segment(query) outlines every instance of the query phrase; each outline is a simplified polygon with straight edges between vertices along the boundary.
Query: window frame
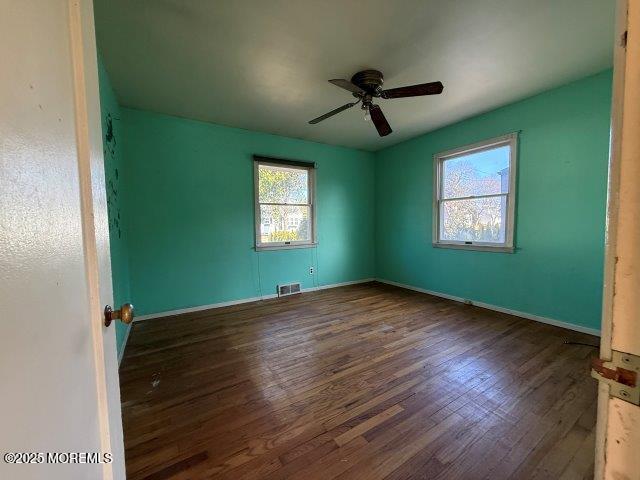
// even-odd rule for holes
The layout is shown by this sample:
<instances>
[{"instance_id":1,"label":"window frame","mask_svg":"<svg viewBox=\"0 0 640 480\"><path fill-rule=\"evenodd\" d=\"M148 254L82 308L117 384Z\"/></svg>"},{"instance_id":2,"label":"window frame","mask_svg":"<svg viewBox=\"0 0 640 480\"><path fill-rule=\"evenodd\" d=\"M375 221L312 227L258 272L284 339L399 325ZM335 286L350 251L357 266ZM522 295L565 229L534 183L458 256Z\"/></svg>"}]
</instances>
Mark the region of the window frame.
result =
<instances>
[{"instance_id":1,"label":"window frame","mask_svg":"<svg viewBox=\"0 0 640 480\"><path fill-rule=\"evenodd\" d=\"M266 157L254 155L254 208L255 248L257 251L266 250L274 250L304 248L309 248L317 245L316 210L315 192L316 164L312 162L307 162ZM288 241L263 243L261 240L261 220L259 194L259 169L261 165L284 168L306 170L307 172L307 180L308 196L306 204L272 204L275 205L309 206L310 223L309 221L310 233L309 240Z\"/></svg>"},{"instance_id":2,"label":"window frame","mask_svg":"<svg viewBox=\"0 0 640 480\"><path fill-rule=\"evenodd\" d=\"M438 153L433 156L434 174L433 206L432 221L432 247L508 253L515 252L515 225L518 145L518 132L508 134ZM510 146L509 163L509 190L507 194L478 195L456 198L458 200L464 199L483 198L495 196L505 196L506 200L505 238L504 243L445 240L440 240L441 207L442 201L442 185L444 170L443 165L445 161L466 155L494 149L504 146Z\"/></svg>"}]
</instances>

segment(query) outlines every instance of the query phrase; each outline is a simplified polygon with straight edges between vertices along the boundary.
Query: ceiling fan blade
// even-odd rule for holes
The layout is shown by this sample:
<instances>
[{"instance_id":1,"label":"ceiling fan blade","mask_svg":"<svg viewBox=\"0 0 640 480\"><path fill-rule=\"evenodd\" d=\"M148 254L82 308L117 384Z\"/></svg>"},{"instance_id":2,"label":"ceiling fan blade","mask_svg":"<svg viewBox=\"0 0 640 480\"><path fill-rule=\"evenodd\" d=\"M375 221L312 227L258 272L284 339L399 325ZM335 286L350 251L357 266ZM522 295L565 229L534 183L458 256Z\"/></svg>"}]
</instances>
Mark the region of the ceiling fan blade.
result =
<instances>
[{"instance_id":1,"label":"ceiling fan blade","mask_svg":"<svg viewBox=\"0 0 640 480\"><path fill-rule=\"evenodd\" d=\"M436 95L442 93L444 87L441 82L440 81L427 83L384 90L381 93L382 98L388 99L428 95Z\"/></svg>"},{"instance_id":2,"label":"ceiling fan blade","mask_svg":"<svg viewBox=\"0 0 640 480\"><path fill-rule=\"evenodd\" d=\"M355 93L361 94L365 94L364 90L347 80L343 79L333 79L328 81L339 87Z\"/></svg>"},{"instance_id":3,"label":"ceiling fan blade","mask_svg":"<svg viewBox=\"0 0 640 480\"><path fill-rule=\"evenodd\" d=\"M352 107L358 103L359 102L351 102L335 109L308 122L310 124L316 124L326 119L343 111Z\"/></svg>"},{"instance_id":4,"label":"ceiling fan blade","mask_svg":"<svg viewBox=\"0 0 640 480\"><path fill-rule=\"evenodd\" d=\"M382 111L378 105L371 105L369 108L369 112L372 120L378 132L381 137L391 134L392 130Z\"/></svg>"}]
</instances>

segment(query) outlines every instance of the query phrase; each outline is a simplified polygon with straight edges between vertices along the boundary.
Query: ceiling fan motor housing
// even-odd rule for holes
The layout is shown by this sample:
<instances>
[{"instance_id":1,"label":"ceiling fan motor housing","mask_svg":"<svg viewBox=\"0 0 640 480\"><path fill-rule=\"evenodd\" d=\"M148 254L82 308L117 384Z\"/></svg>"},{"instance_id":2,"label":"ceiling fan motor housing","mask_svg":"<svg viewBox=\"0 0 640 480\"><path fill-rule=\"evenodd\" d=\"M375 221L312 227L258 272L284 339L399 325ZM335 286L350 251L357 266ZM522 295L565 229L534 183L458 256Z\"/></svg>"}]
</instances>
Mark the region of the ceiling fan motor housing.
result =
<instances>
[{"instance_id":1,"label":"ceiling fan motor housing","mask_svg":"<svg viewBox=\"0 0 640 480\"><path fill-rule=\"evenodd\" d=\"M352 75L351 82L372 96L378 96L384 81L382 72L375 70L364 70Z\"/></svg>"}]
</instances>

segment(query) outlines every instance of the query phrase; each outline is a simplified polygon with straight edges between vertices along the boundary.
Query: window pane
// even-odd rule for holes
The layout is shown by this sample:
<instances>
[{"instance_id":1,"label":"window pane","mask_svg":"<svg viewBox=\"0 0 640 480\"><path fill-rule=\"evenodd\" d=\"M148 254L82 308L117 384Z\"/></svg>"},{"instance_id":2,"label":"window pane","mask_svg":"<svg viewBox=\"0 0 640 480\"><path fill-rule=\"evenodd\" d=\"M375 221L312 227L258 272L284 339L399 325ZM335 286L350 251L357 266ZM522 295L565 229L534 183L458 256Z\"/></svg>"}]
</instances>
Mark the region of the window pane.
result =
<instances>
[{"instance_id":1,"label":"window pane","mask_svg":"<svg viewBox=\"0 0 640 480\"><path fill-rule=\"evenodd\" d=\"M308 170L275 166L259 165L259 203L275 203L304 204L308 203Z\"/></svg>"},{"instance_id":2,"label":"window pane","mask_svg":"<svg viewBox=\"0 0 640 480\"><path fill-rule=\"evenodd\" d=\"M460 200L449 200L441 202L440 240L504 243L505 241L506 196Z\"/></svg>"},{"instance_id":3,"label":"window pane","mask_svg":"<svg viewBox=\"0 0 640 480\"><path fill-rule=\"evenodd\" d=\"M310 207L304 206L266 205L260 205L260 211L261 217L260 225L261 243L266 243L292 241L310 241L311 237L310 216Z\"/></svg>"},{"instance_id":4,"label":"window pane","mask_svg":"<svg viewBox=\"0 0 640 480\"><path fill-rule=\"evenodd\" d=\"M502 193L508 193L509 187L509 158L510 146L506 145L489 150L457 157L443 161L443 175L442 198L455 198Z\"/></svg>"}]
</instances>

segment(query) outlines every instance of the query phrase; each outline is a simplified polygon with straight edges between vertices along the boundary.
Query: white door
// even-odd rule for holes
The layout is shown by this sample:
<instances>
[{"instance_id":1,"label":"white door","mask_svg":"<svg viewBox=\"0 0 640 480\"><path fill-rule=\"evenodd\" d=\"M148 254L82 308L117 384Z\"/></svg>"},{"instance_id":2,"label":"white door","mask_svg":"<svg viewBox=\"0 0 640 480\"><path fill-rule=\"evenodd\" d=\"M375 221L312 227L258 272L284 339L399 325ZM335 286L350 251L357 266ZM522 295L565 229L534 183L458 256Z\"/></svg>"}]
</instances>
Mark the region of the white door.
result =
<instances>
[{"instance_id":1,"label":"white door","mask_svg":"<svg viewBox=\"0 0 640 480\"><path fill-rule=\"evenodd\" d=\"M0 456L0 478L13 480L30 479L125 479L117 365L114 329L102 326L102 307L111 301L112 293L102 151L93 10L91 0L0 0ZM15 453L32 453L24 457Z\"/></svg>"},{"instance_id":2,"label":"white door","mask_svg":"<svg viewBox=\"0 0 640 480\"><path fill-rule=\"evenodd\" d=\"M612 378L599 377L598 416L596 436L596 479L640 480L640 368L640 0L618 0L617 28L614 61L614 84L612 116L612 134L607 217L607 236L601 349L600 356L605 363L599 367L600 373Z\"/></svg>"}]
</instances>

